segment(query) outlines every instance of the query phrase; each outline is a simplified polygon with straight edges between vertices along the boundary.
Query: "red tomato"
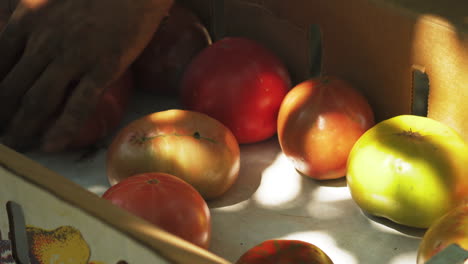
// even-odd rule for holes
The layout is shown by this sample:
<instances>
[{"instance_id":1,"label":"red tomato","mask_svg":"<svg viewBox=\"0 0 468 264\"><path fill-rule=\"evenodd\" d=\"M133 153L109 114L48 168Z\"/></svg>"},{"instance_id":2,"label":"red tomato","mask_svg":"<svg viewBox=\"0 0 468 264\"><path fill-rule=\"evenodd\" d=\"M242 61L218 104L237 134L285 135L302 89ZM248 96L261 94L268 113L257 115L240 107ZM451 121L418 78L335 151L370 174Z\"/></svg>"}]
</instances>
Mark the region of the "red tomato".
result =
<instances>
[{"instance_id":1,"label":"red tomato","mask_svg":"<svg viewBox=\"0 0 468 264\"><path fill-rule=\"evenodd\" d=\"M250 249L246 252L237 260L236 264L282 264L303 263L326 264L333 264L332 260L321 249L314 245L300 240L287 240L274 239L270 240L267 240L260 244Z\"/></svg>"},{"instance_id":2,"label":"red tomato","mask_svg":"<svg viewBox=\"0 0 468 264\"><path fill-rule=\"evenodd\" d=\"M138 216L171 233L203 248L208 248L211 235L211 228L210 211L205 201L201 196L191 185L180 179L172 175L163 173L146 173L132 176L111 187L103 194L102 198L110 201L114 204Z\"/></svg>"},{"instance_id":3,"label":"red tomato","mask_svg":"<svg viewBox=\"0 0 468 264\"><path fill-rule=\"evenodd\" d=\"M117 128L123 118L133 90L133 81L131 73L128 71L117 80L108 86L98 103L96 109L89 119L85 123L74 140L70 143L70 148L82 148L93 144L107 136Z\"/></svg>"},{"instance_id":4,"label":"red tomato","mask_svg":"<svg viewBox=\"0 0 468 264\"><path fill-rule=\"evenodd\" d=\"M218 121L204 114L197 112L173 109L146 115L132 122L122 129L113 140L108 150L106 163L109 182L113 185L134 174L154 171L168 173L176 176L186 181L195 187L205 199L215 198L226 192L238 178L240 162L240 152L238 143L230 130Z\"/></svg>"},{"instance_id":5,"label":"red tomato","mask_svg":"<svg viewBox=\"0 0 468 264\"><path fill-rule=\"evenodd\" d=\"M365 97L361 94L348 83L337 78L325 77L307 80L294 87L285 97L280 109L278 119L278 136L283 153L291 160L298 171L310 177L321 180L339 178L345 176L347 159L352 146L363 133L375 124L373 112Z\"/></svg>"},{"instance_id":6,"label":"red tomato","mask_svg":"<svg viewBox=\"0 0 468 264\"><path fill-rule=\"evenodd\" d=\"M249 39L237 37L227 37L216 42L199 53L191 62L184 73L181 85L181 94L183 106L188 109L205 113L225 124L235 135L239 143L252 143L267 139L276 133L278 110L283 99L291 85L289 74L285 66L274 54L258 43Z\"/></svg>"},{"instance_id":7,"label":"red tomato","mask_svg":"<svg viewBox=\"0 0 468 264\"><path fill-rule=\"evenodd\" d=\"M211 38L207 30L196 15L191 10L179 3L175 2L165 20L161 24L148 45L132 66L135 74L136 87L142 89L166 95L178 95L180 79L187 65L196 54L212 43Z\"/></svg>"}]
</instances>

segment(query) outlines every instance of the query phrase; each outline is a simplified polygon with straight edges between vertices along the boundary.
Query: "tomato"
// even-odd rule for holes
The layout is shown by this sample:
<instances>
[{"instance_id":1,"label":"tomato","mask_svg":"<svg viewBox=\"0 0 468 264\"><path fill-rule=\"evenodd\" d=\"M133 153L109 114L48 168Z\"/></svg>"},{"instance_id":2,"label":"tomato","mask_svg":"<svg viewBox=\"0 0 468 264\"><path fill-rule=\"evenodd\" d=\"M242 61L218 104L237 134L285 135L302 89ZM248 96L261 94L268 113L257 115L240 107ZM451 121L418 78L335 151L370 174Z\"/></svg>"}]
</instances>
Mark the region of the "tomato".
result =
<instances>
[{"instance_id":1,"label":"tomato","mask_svg":"<svg viewBox=\"0 0 468 264\"><path fill-rule=\"evenodd\" d=\"M278 117L278 139L284 155L290 159L297 170L303 174L319 180L340 178L345 176L347 159L352 146L365 131L374 125L374 116L371 107L364 96L347 82L338 78L328 77L320 77L307 80L295 86L286 96L281 105Z\"/></svg>"},{"instance_id":2,"label":"tomato","mask_svg":"<svg viewBox=\"0 0 468 264\"><path fill-rule=\"evenodd\" d=\"M71 143L69 148L82 148L94 144L108 135L116 129L122 120L124 116L133 91L133 79L130 71L127 71L117 80L110 84L100 99L95 110L89 119L85 123Z\"/></svg>"},{"instance_id":3,"label":"tomato","mask_svg":"<svg viewBox=\"0 0 468 264\"><path fill-rule=\"evenodd\" d=\"M278 111L281 103L291 85L290 77L286 68L277 56L255 41L246 38L236 37L227 37L214 43L197 54L186 69L181 82L181 97L182 105L187 109L202 112L218 120L227 126L234 134L240 144L257 142L272 137L276 132L276 123Z\"/></svg>"},{"instance_id":4,"label":"tomato","mask_svg":"<svg viewBox=\"0 0 468 264\"><path fill-rule=\"evenodd\" d=\"M381 122L365 132L352 148L348 161L347 182L353 199L363 210L374 215L384 217L403 225L422 228L427 228L436 220L468 196L468 145L455 130L442 123L427 117L411 115L399 115Z\"/></svg>"},{"instance_id":5,"label":"tomato","mask_svg":"<svg viewBox=\"0 0 468 264\"><path fill-rule=\"evenodd\" d=\"M136 60L132 66L135 76L136 88L167 95L178 95L180 79L187 65L196 54L206 47L211 44L212 40L207 30L195 13L183 5L176 1L170 10L169 14L161 24L151 40L142 53Z\"/></svg>"},{"instance_id":6,"label":"tomato","mask_svg":"<svg viewBox=\"0 0 468 264\"><path fill-rule=\"evenodd\" d=\"M454 242L466 250L468 250L468 202L465 202L452 209L433 223L425 233L418 250L417 261L418 264L423 264L425 263L436 254Z\"/></svg>"},{"instance_id":7,"label":"tomato","mask_svg":"<svg viewBox=\"0 0 468 264\"><path fill-rule=\"evenodd\" d=\"M106 165L107 174L110 184L113 185L134 174L146 172L162 172L177 176L194 186L206 200L218 197L227 191L237 179L240 166L240 154L239 145L231 131L220 122L204 114L192 111L172 109L147 115L135 120L119 131L108 149Z\"/></svg>"},{"instance_id":8,"label":"tomato","mask_svg":"<svg viewBox=\"0 0 468 264\"><path fill-rule=\"evenodd\" d=\"M246 252L237 260L236 264L278 264L301 263L332 264L333 264L332 260L328 256L328 255L315 245L299 240L291 240L274 239L270 240L267 240L253 247Z\"/></svg>"},{"instance_id":9,"label":"tomato","mask_svg":"<svg viewBox=\"0 0 468 264\"><path fill-rule=\"evenodd\" d=\"M169 174L161 173L145 173L131 176L115 185L111 187L103 194L102 198L110 201L114 204L150 222L164 230L203 248L208 248L211 236L211 228L210 211L205 201L197 191L189 184L179 178Z\"/></svg>"}]
</instances>

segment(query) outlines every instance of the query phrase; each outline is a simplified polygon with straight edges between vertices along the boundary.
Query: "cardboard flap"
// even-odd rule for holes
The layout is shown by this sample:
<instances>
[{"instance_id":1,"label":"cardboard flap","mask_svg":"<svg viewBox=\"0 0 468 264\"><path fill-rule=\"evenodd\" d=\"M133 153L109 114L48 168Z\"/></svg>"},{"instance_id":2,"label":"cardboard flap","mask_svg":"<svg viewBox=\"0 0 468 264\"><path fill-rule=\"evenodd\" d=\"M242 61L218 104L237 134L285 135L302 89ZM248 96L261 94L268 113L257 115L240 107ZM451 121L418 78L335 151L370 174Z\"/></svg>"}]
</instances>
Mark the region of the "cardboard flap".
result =
<instances>
[{"instance_id":1,"label":"cardboard flap","mask_svg":"<svg viewBox=\"0 0 468 264\"><path fill-rule=\"evenodd\" d=\"M442 1L434 0L372 0L387 7L392 7L398 9L402 12L407 12L414 16L418 17L422 15L429 15L433 17L433 22L438 23L437 16L442 21L447 21L442 23L447 23L456 26L458 31L468 34L468 17L467 13L468 7L468 2L463 0L446 0Z\"/></svg>"}]
</instances>

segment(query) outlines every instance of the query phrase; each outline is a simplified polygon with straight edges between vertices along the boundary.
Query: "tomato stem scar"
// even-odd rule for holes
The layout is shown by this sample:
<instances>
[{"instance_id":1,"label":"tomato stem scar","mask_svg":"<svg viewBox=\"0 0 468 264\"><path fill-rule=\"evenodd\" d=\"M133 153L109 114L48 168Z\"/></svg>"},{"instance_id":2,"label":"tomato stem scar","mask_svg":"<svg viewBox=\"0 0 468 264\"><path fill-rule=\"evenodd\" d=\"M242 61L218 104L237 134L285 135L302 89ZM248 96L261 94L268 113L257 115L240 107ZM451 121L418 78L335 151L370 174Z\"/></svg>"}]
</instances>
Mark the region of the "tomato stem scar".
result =
<instances>
[{"instance_id":1,"label":"tomato stem scar","mask_svg":"<svg viewBox=\"0 0 468 264\"><path fill-rule=\"evenodd\" d=\"M160 134L152 136L146 136L143 134L135 134L131 136L130 140L135 143L140 144L142 144L153 139L160 137L171 136L184 137L192 137L199 140L206 140L213 143L217 143L217 141L213 139L206 137L201 136L201 134L197 131L192 134L186 135L188 134L180 134L176 133L166 134Z\"/></svg>"},{"instance_id":2,"label":"tomato stem scar","mask_svg":"<svg viewBox=\"0 0 468 264\"><path fill-rule=\"evenodd\" d=\"M203 139L209 141L213 143L217 143L216 141L210 138L204 137L203 138L197 130L193 135L194 138L199 139Z\"/></svg>"},{"instance_id":3,"label":"tomato stem scar","mask_svg":"<svg viewBox=\"0 0 468 264\"><path fill-rule=\"evenodd\" d=\"M413 132L411 128L409 128L409 130L402 131L396 134L402 136L406 136L412 138L418 139L423 137L423 135L418 132L414 131Z\"/></svg>"}]
</instances>

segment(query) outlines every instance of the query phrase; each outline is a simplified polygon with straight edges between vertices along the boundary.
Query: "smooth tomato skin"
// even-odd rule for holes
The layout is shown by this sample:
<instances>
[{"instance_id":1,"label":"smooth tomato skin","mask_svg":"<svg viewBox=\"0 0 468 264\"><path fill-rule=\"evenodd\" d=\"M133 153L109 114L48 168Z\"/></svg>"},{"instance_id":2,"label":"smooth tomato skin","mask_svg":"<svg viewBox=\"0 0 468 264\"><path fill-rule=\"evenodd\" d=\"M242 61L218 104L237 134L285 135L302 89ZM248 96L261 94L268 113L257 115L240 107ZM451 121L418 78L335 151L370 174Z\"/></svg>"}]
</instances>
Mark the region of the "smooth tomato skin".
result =
<instances>
[{"instance_id":1,"label":"smooth tomato skin","mask_svg":"<svg viewBox=\"0 0 468 264\"><path fill-rule=\"evenodd\" d=\"M103 194L102 198L110 201L114 204L150 222L164 230L188 241L205 249L209 247L211 235L211 221L209 208L205 201L197 191L189 184L179 178L169 174L161 173L146 173L134 175L111 187Z\"/></svg>"},{"instance_id":2,"label":"smooth tomato skin","mask_svg":"<svg viewBox=\"0 0 468 264\"><path fill-rule=\"evenodd\" d=\"M169 95L178 96L180 88L180 80L185 69L194 56L213 42L206 28L194 12L179 2L175 2L171 8L166 19L158 28L150 42L136 60L132 66L135 77L136 88L163 95Z\"/></svg>"},{"instance_id":3,"label":"smooth tomato skin","mask_svg":"<svg viewBox=\"0 0 468 264\"><path fill-rule=\"evenodd\" d=\"M227 126L234 134L240 144L259 142L274 136L277 126L276 122L279 108L284 97L291 87L291 82L289 74L283 63L271 52L261 45L250 39L238 37L227 37L217 41L197 54L186 69L181 84L181 97L182 105L187 109L202 112L218 120Z\"/></svg>"},{"instance_id":4,"label":"smooth tomato skin","mask_svg":"<svg viewBox=\"0 0 468 264\"><path fill-rule=\"evenodd\" d=\"M418 249L417 260L417 264L423 264L439 252L451 244L455 243L466 250L468 250L468 202L464 202L451 210L432 224L424 235Z\"/></svg>"},{"instance_id":5,"label":"smooth tomato skin","mask_svg":"<svg viewBox=\"0 0 468 264\"><path fill-rule=\"evenodd\" d=\"M328 256L328 255L315 245L299 240L291 240L274 239L270 240L267 240L253 247L246 252L237 260L236 264L279 264L302 263L331 264L333 264L332 260Z\"/></svg>"},{"instance_id":6,"label":"smooth tomato skin","mask_svg":"<svg viewBox=\"0 0 468 264\"><path fill-rule=\"evenodd\" d=\"M386 218L403 225L420 228L427 228L440 217L468 197L468 145L454 129L442 123L427 117L412 115L400 115L380 122L363 134L355 144L350 152L346 179L352 198L360 208L370 214Z\"/></svg>"},{"instance_id":7,"label":"smooth tomato skin","mask_svg":"<svg viewBox=\"0 0 468 264\"><path fill-rule=\"evenodd\" d=\"M116 129L122 120L125 114L134 89L133 77L131 72L127 71L117 80L110 84L100 99L94 112L82 127L70 145L70 147L75 149L89 146L97 142L107 136Z\"/></svg>"},{"instance_id":8,"label":"smooth tomato skin","mask_svg":"<svg viewBox=\"0 0 468 264\"><path fill-rule=\"evenodd\" d=\"M295 86L286 96L281 105L278 117L278 138L284 155L290 159L297 170L308 177L320 180L340 178L346 176L346 164L349 153L353 145L364 132L374 125L374 115L371 107L364 96L348 83L341 79L330 77L322 77L307 80Z\"/></svg>"},{"instance_id":9,"label":"smooth tomato skin","mask_svg":"<svg viewBox=\"0 0 468 264\"><path fill-rule=\"evenodd\" d=\"M189 183L197 189L205 199L215 198L225 193L237 179L240 167L240 152L239 145L231 131L220 122L204 114L186 110L172 109L147 115L135 120L119 131L108 149L106 164L107 175L111 186L134 174L148 172L162 172L177 176Z\"/></svg>"}]
</instances>

